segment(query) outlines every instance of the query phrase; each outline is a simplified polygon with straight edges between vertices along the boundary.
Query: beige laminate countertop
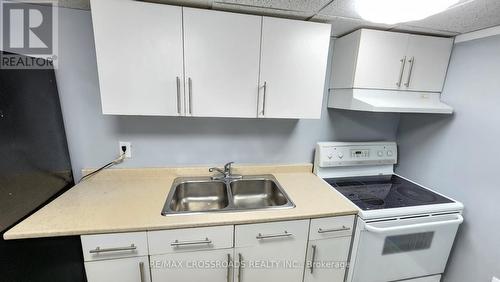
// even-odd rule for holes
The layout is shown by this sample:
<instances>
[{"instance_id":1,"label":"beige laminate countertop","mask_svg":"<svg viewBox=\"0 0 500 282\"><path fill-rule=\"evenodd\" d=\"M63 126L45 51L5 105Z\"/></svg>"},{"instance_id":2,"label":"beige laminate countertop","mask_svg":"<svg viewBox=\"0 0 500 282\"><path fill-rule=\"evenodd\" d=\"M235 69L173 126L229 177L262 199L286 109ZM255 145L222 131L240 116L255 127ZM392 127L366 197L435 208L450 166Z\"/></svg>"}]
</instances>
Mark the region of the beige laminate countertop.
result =
<instances>
[{"instance_id":1,"label":"beige laminate countertop","mask_svg":"<svg viewBox=\"0 0 500 282\"><path fill-rule=\"evenodd\" d=\"M226 212L215 212L162 216L161 212L173 181L176 177L209 175L207 167L134 169L113 169L107 170L78 184L62 195L8 231L3 235L6 240L15 239L123 232L184 228L194 227L252 223L313 218L357 214L357 208L322 180L313 174L311 164L300 164L298 165L280 165L234 166L234 173L249 175L256 174L273 174L296 206L292 209L261 210Z\"/></svg>"}]
</instances>

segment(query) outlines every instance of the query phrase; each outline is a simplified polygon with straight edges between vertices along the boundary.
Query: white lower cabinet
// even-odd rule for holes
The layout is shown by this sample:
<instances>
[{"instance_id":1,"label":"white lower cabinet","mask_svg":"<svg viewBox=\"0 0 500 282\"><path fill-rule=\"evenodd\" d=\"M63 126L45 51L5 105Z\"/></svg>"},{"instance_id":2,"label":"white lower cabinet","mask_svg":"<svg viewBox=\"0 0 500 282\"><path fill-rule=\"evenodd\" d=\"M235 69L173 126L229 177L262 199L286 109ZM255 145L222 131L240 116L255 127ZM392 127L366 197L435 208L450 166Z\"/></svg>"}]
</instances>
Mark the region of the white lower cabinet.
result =
<instances>
[{"instance_id":1,"label":"white lower cabinet","mask_svg":"<svg viewBox=\"0 0 500 282\"><path fill-rule=\"evenodd\" d=\"M221 250L203 251L158 255L150 256L151 264L151 271L152 281L159 282L190 282L194 281L215 282L232 282L232 270L233 248Z\"/></svg>"},{"instance_id":2,"label":"white lower cabinet","mask_svg":"<svg viewBox=\"0 0 500 282\"><path fill-rule=\"evenodd\" d=\"M314 240L309 242L308 247L306 266L304 282L343 282L345 277L346 269L351 241L351 237L341 237L332 239Z\"/></svg>"},{"instance_id":3,"label":"white lower cabinet","mask_svg":"<svg viewBox=\"0 0 500 282\"><path fill-rule=\"evenodd\" d=\"M305 271L304 278L304 282L343 282L345 279L346 269L348 261L353 231L354 216L343 216L341 217L335 217L316 219L311 220L311 221Z\"/></svg>"},{"instance_id":4,"label":"white lower cabinet","mask_svg":"<svg viewBox=\"0 0 500 282\"><path fill-rule=\"evenodd\" d=\"M265 281L282 282L344 282L345 268L349 253L354 216L311 219L265 223L195 228L142 232L81 236L88 282L189 282L193 281L216 282L261 282Z\"/></svg>"},{"instance_id":5,"label":"white lower cabinet","mask_svg":"<svg viewBox=\"0 0 500 282\"><path fill-rule=\"evenodd\" d=\"M235 259L236 263L235 276L235 282L260 282L264 281L283 282L301 282L303 278L304 260L306 253L306 249L309 226L309 220L300 220L298 221L291 221L259 224L241 225L235 227Z\"/></svg>"},{"instance_id":6,"label":"white lower cabinet","mask_svg":"<svg viewBox=\"0 0 500 282\"><path fill-rule=\"evenodd\" d=\"M88 282L149 282L151 281L148 256L143 256L141 257L136 257L117 259L95 261L85 262L85 268Z\"/></svg>"}]
</instances>

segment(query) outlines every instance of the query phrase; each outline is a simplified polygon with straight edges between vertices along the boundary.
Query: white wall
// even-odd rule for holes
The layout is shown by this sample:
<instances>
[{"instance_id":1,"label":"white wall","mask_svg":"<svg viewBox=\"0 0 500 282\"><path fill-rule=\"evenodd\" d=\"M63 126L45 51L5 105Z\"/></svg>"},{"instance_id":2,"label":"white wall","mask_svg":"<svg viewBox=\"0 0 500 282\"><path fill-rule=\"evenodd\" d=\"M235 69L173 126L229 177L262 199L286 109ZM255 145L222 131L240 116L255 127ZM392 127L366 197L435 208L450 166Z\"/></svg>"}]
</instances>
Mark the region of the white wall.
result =
<instances>
[{"instance_id":1,"label":"white wall","mask_svg":"<svg viewBox=\"0 0 500 282\"><path fill-rule=\"evenodd\" d=\"M400 164L396 172L416 180L464 203L465 207L465 222L460 230L444 281L449 282L490 282L493 275L500 276L500 229L498 225L500 212L500 165L499 161L500 153L500 36L456 44L454 49L443 95L444 101L456 109L454 116L410 115L402 115L398 137L400 153Z\"/></svg>"},{"instance_id":2,"label":"white wall","mask_svg":"<svg viewBox=\"0 0 500 282\"><path fill-rule=\"evenodd\" d=\"M72 163L77 180L82 168L97 167L115 158L118 153L118 141L132 141L133 157L121 166L130 167L148 167L193 164L218 164L228 161L234 161L242 163L271 163L312 162L314 146L317 141L340 140L394 140L398 121L398 115L373 114L326 110L326 103L321 120L274 120L160 117L102 116L101 109L90 11L60 9L60 55L59 68L56 73Z\"/></svg>"}]
</instances>

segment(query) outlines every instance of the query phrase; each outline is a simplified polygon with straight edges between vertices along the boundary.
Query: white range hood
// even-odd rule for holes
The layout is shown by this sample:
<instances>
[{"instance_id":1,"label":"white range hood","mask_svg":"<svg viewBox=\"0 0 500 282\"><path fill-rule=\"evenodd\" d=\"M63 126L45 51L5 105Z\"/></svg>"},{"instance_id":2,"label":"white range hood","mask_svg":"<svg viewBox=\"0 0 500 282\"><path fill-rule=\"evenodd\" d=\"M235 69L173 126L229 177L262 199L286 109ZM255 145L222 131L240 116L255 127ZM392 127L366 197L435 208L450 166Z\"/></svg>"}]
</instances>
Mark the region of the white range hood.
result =
<instances>
[{"instance_id":1,"label":"white range hood","mask_svg":"<svg viewBox=\"0 0 500 282\"><path fill-rule=\"evenodd\" d=\"M400 91L365 89L360 89L352 88L350 89L331 89L329 94L328 107L349 110L376 112L420 113L426 113L449 114L453 113L453 108L440 101L440 93L425 92Z\"/></svg>"},{"instance_id":2,"label":"white range hood","mask_svg":"<svg viewBox=\"0 0 500 282\"><path fill-rule=\"evenodd\" d=\"M365 29L361 29L335 40L334 47L329 97L329 107L349 110L379 112L414 113L428 113L449 114L453 113L453 108L440 101L440 95L443 90L453 44L453 38L447 38Z\"/></svg>"}]
</instances>

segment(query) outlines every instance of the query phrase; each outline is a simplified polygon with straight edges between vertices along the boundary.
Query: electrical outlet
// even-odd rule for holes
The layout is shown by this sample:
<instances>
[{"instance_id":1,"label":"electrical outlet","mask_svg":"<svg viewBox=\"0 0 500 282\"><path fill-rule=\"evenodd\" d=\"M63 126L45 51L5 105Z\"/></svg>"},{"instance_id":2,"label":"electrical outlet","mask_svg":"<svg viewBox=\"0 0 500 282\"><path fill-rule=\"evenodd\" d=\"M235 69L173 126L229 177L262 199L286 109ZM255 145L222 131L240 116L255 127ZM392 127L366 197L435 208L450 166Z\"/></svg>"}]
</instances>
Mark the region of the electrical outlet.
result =
<instances>
[{"instance_id":1,"label":"electrical outlet","mask_svg":"<svg viewBox=\"0 0 500 282\"><path fill-rule=\"evenodd\" d=\"M122 148L124 145L126 148L125 157L128 158L132 158L132 148L131 142L126 142L120 141L119 144L119 153L121 154L123 153Z\"/></svg>"},{"instance_id":2,"label":"electrical outlet","mask_svg":"<svg viewBox=\"0 0 500 282\"><path fill-rule=\"evenodd\" d=\"M496 277L493 277L492 280L492 282L500 282L500 279Z\"/></svg>"}]
</instances>

